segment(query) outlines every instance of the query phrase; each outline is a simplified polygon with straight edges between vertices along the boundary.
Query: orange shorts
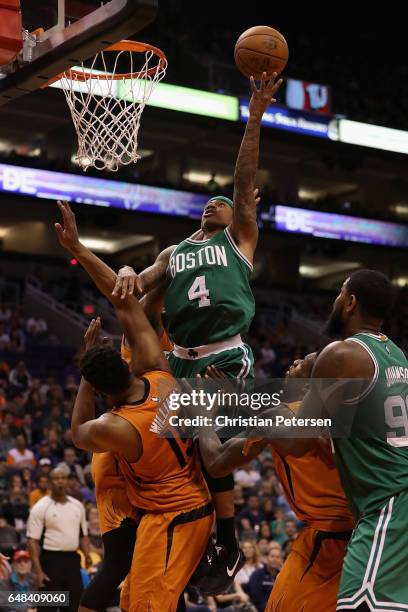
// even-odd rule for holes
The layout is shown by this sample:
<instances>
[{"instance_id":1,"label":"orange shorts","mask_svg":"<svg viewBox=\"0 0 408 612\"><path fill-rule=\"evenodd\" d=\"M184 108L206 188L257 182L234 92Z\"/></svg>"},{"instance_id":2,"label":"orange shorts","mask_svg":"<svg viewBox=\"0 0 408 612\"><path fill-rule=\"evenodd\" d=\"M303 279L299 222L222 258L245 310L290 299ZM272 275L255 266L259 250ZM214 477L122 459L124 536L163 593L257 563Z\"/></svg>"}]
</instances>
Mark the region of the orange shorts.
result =
<instances>
[{"instance_id":1,"label":"orange shorts","mask_svg":"<svg viewBox=\"0 0 408 612\"><path fill-rule=\"evenodd\" d=\"M342 567L348 541L351 536L351 532L327 532L319 531L311 527L305 527L293 543L291 551L273 587L265 612L335 612L337 595Z\"/></svg>"},{"instance_id":2,"label":"orange shorts","mask_svg":"<svg viewBox=\"0 0 408 612\"><path fill-rule=\"evenodd\" d=\"M214 513L212 503L188 511L144 514L139 524L131 569L122 589L120 607L127 612L175 612L179 599L205 551L214 523Z\"/></svg>"}]
</instances>

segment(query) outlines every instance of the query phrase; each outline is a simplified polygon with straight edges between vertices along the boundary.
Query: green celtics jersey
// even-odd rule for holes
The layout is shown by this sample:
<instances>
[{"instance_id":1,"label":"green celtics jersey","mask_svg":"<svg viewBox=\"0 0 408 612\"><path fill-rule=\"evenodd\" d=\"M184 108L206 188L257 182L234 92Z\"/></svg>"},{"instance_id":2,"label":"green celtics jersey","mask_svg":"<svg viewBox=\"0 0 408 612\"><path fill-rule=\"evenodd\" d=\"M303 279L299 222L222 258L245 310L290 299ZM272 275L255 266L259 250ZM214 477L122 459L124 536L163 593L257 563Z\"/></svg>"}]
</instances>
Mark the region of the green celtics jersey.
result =
<instances>
[{"instance_id":1,"label":"green celtics jersey","mask_svg":"<svg viewBox=\"0 0 408 612\"><path fill-rule=\"evenodd\" d=\"M350 437L334 439L336 463L345 492L356 516L360 517L383 506L389 498L408 488L408 363L404 353L383 334L359 333L348 339L365 347L373 362L375 370L372 381L358 397L340 407L342 411L354 410L354 414Z\"/></svg>"},{"instance_id":2,"label":"green celtics jersey","mask_svg":"<svg viewBox=\"0 0 408 612\"><path fill-rule=\"evenodd\" d=\"M168 281L165 299L165 305L170 338L178 345L185 347L194 347L225 340L237 334L246 332L253 318L255 309L254 299L249 284L252 265L240 252L227 228L206 241L189 238L180 243L169 258Z\"/></svg>"}]
</instances>

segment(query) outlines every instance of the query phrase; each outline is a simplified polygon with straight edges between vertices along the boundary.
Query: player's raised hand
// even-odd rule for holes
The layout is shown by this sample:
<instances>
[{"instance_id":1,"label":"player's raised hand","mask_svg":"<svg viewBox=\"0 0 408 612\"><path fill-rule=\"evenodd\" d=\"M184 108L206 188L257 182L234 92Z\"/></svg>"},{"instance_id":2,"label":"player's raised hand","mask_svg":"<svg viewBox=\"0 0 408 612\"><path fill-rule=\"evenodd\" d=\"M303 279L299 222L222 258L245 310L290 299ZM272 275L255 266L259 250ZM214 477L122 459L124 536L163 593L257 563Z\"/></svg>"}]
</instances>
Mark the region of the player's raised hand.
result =
<instances>
[{"instance_id":1,"label":"player's raised hand","mask_svg":"<svg viewBox=\"0 0 408 612\"><path fill-rule=\"evenodd\" d=\"M120 295L121 299L125 298L127 294L131 294L135 293L139 296L143 295L144 289L142 280L135 272L132 267L128 266L124 266L119 270L114 288L112 292L112 295L116 296Z\"/></svg>"},{"instance_id":2,"label":"player's raised hand","mask_svg":"<svg viewBox=\"0 0 408 612\"><path fill-rule=\"evenodd\" d=\"M79 243L79 237L76 222L75 215L67 202L58 201L57 204L63 219L63 228L60 223L55 223L55 227L60 244L67 250L72 251Z\"/></svg>"},{"instance_id":3,"label":"player's raised hand","mask_svg":"<svg viewBox=\"0 0 408 612\"><path fill-rule=\"evenodd\" d=\"M85 350L88 350L93 347L101 343L101 339L100 335L101 329L101 322L100 317L96 317L98 318L92 320L84 336Z\"/></svg>"},{"instance_id":4,"label":"player's raised hand","mask_svg":"<svg viewBox=\"0 0 408 612\"><path fill-rule=\"evenodd\" d=\"M260 120L268 107L272 104L276 102L276 98L274 97L282 83L284 79L277 80L277 72L273 73L270 79L267 78L266 72L263 72L258 88L253 76L250 77L250 82L252 94L249 107L250 117Z\"/></svg>"}]
</instances>

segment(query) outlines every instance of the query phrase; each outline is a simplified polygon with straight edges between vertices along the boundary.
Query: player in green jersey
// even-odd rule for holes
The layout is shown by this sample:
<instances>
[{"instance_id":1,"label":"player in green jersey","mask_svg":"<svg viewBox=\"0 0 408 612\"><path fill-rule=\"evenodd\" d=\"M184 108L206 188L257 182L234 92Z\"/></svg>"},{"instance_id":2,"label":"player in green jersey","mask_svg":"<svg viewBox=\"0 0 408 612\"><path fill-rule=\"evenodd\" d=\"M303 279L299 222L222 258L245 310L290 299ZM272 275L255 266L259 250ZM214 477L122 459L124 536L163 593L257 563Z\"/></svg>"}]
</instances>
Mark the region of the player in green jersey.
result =
<instances>
[{"instance_id":1,"label":"player in green jersey","mask_svg":"<svg viewBox=\"0 0 408 612\"><path fill-rule=\"evenodd\" d=\"M165 304L168 327L175 348L168 358L173 374L176 378L193 378L198 374L205 374L209 366L215 366L232 378L245 379L253 376L253 358L251 349L242 340L241 335L247 331L254 314L254 300L249 284L258 237L256 207L259 199L255 184L258 165L261 122L263 114L271 103L275 102L274 96L282 83L275 72L269 82L264 72L258 88L251 77L252 95L249 108L249 117L235 166L233 200L218 196L211 198L204 208L200 229L178 245L174 245L164 250L151 267L136 275L132 268L124 267L119 272L114 294L124 296L135 291L140 295L163 283L166 287ZM213 479L206 475L207 481L213 497L217 518L217 542L224 546L227 554L225 560L221 557L209 568L214 577L212 593L217 593L228 580L232 580L241 565L243 557L238 548L235 536L233 491L234 483L232 475L219 479Z\"/></svg>"},{"instance_id":2,"label":"player in green jersey","mask_svg":"<svg viewBox=\"0 0 408 612\"><path fill-rule=\"evenodd\" d=\"M320 405L337 419L348 421L350 430L348 435L341 434L333 438L336 462L344 490L357 520L357 524L346 553L336 610L382 611L407 612L408 608L408 391L408 364L404 353L380 331L392 303L393 286L381 272L361 270L354 273L345 281L333 307L328 323L327 330L331 336L343 338L328 345L317 357L312 374L317 385ZM319 409L315 391L304 399L299 417L316 415Z\"/></svg>"},{"instance_id":3,"label":"player in green jersey","mask_svg":"<svg viewBox=\"0 0 408 612\"><path fill-rule=\"evenodd\" d=\"M175 348L168 358L175 378L191 378L198 374L204 374L208 366L215 365L232 378L246 378L253 375L253 356L250 348L243 343L241 335L246 332L253 318L255 309L254 300L249 284L258 237L256 218L256 208L259 198L254 184L258 167L260 132L262 116L269 105L275 101L274 96L282 81L277 79L276 72L269 82L264 74L258 88L251 78L252 94L249 111L249 117L235 167L233 200L220 196L212 197L205 206L201 221L201 228L187 239L164 250L151 267L136 275L132 268L127 267L120 269L114 292L123 296L134 291L142 294L159 284L166 284L165 305L169 334Z\"/></svg>"}]
</instances>

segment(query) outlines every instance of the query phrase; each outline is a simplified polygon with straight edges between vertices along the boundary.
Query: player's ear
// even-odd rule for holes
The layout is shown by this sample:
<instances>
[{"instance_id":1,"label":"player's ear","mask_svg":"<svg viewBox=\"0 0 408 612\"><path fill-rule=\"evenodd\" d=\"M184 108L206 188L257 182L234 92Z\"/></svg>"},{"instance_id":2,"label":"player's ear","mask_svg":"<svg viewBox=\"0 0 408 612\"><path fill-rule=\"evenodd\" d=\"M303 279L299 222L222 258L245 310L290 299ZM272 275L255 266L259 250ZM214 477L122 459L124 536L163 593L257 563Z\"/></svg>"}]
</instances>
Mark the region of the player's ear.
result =
<instances>
[{"instance_id":1,"label":"player's ear","mask_svg":"<svg viewBox=\"0 0 408 612\"><path fill-rule=\"evenodd\" d=\"M346 305L346 311L349 313L353 313L357 306L357 299L355 295L354 294L350 294L349 296L348 294Z\"/></svg>"}]
</instances>

